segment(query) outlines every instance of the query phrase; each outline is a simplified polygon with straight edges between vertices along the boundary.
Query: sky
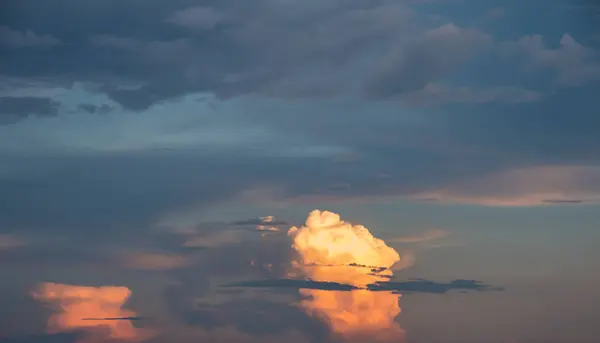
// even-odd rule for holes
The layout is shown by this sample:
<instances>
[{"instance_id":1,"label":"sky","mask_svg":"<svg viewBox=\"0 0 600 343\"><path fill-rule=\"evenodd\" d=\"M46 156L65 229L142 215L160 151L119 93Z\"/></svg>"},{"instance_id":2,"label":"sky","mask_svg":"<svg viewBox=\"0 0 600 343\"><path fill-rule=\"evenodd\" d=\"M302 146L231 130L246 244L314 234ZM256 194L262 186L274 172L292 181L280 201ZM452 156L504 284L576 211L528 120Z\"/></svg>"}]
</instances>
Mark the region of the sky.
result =
<instances>
[{"instance_id":1,"label":"sky","mask_svg":"<svg viewBox=\"0 0 600 343\"><path fill-rule=\"evenodd\" d=\"M209 342L370 343L592 343L597 342L600 222L600 4L584 0L251 0L8 0L0 4L0 343L165 343Z\"/></svg>"}]
</instances>

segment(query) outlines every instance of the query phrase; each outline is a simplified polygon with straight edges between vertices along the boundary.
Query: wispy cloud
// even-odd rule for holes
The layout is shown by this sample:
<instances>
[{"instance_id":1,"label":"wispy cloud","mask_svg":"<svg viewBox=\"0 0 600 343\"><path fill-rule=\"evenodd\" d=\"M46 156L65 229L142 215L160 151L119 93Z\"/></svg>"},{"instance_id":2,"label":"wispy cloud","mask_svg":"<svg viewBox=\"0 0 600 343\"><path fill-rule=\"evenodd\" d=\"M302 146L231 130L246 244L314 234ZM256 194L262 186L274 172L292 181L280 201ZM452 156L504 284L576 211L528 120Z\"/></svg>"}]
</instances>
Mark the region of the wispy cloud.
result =
<instances>
[{"instance_id":1,"label":"wispy cloud","mask_svg":"<svg viewBox=\"0 0 600 343\"><path fill-rule=\"evenodd\" d=\"M7 45L14 48L47 48L57 46L63 44L60 40L48 34L38 34L29 29L24 31L15 29L5 26L0 26L0 32L1 42L3 45Z\"/></svg>"},{"instance_id":2,"label":"wispy cloud","mask_svg":"<svg viewBox=\"0 0 600 343\"><path fill-rule=\"evenodd\" d=\"M440 229L431 229L419 234L408 236L392 238L385 240L390 243L419 243L428 241L435 240L448 236L448 232L444 230Z\"/></svg>"},{"instance_id":3,"label":"wispy cloud","mask_svg":"<svg viewBox=\"0 0 600 343\"><path fill-rule=\"evenodd\" d=\"M457 183L441 189L423 192L415 195L416 199L425 199L446 202L492 206L529 206L557 204L581 204L597 202L600 197L600 169L596 166L543 166L527 168L507 170L482 177Z\"/></svg>"},{"instance_id":4,"label":"wispy cloud","mask_svg":"<svg viewBox=\"0 0 600 343\"><path fill-rule=\"evenodd\" d=\"M6 250L18 248L23 247L28 245L27 241L14 235L6 234L0 234L0 251L2 250Z\"/></svg>"},{"instance_id":5,"label":"wispy cloud","mask_svg":"<svg viewBox=\"0 0 600 343\"><path fill-rule=\"evenodd\" d=\"M135 252L131 253L126 253L119 256L117 264L125 268L144 270L153 270L158 271L184 268L192 263L189 259L183 256L171 254L144 252Z\"/></svg>"}]
</instances>

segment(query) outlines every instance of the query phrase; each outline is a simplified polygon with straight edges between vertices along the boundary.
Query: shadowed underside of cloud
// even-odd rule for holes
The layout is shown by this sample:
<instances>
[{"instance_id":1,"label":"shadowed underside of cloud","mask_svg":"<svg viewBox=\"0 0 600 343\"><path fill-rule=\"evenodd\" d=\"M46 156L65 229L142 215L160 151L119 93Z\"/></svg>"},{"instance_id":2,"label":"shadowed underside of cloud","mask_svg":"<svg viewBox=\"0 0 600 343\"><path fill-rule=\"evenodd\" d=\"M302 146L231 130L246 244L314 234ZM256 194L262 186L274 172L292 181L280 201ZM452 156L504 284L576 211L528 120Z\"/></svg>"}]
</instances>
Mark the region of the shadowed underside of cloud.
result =
<instances>
[{"instance_id":1,"label":"shadowed underside of cloud","mask_svg":"<svg viewBox=\"0 0 600 343\"><path fill-rule=\"evenodd\" d=\"M79 337L79 335L75 333L57 333L55 334L45 334L25 335L17 337L13 337L9 338L0 337L0 343L41 343L39 342L48 343L76 343Z\"/></svg>"},{"instance_id":2,"label":"shadowed underside of cloud","mask_svg":"<svg viewBox=\"0 0 600 343\"><path fill-rule=\"evenodd\" d=\"M286 99L295 98L326 98L353 91L347 86L349 79L356 81L367 97L378 99L393 97L416 91L411 101L427 99L440 102L476 103L489 102L513 103L536 101L540 94L520 87L446 90L433 92L418 92L432 82L444 78L469 61L490 50L494 43L492 36L476 28L460 27L451 22L441 23L414 3L385 0L344 2L334 1L277 2L266 0L255 1L252 6L232 0L131 1L125 6L122 2L111 0L99 4L88 0L74 6L67 0L54 1L43 6L32 0L25 0L7 7L8 18L0 46L3 52L0 73L26 79L44 78L59 83L78 81L96 83L96 89L128 109L143 110L165 100L174 99L193 92L212 92L224 98L245 94L255 94ZM568 80L580 78L584 71L594 71L598 66L586 59L587 67L567 70L560 75ZM66 9L82 20L68 27L58 19ZM535 56L532 49L515 49L510 50ZM577 43L565 40L567 46L578 52ZM570 61L573 54L566 52L561 60ZM537 44L535 48L544 56L545 48ZM554 68L562 68L560 61L549 65Z\"/></svg>"},{"instance_id":3,"label":"shadowed underside of cloud","mask_svg":"<svg viewBox=\"0 0 600 343\"><path fill-rule=\"evenodd\" d=\"M497 290L501 290L500 288L489 286L479 281L458 279L447 283L436 282L423 279L416 279L411 281L397 282L388 282L377 284L368 285L368 290L376 292L379 291L395 291L401 293L428 293L443 294L453 290L459 290L463 291L474 290L478 291ZM269 280L264 280L240 282L223 285L222 287L275 288L310 289L330 291L348 291L360 289L354 286L332 282L321 282L308 280L286 279L271 279Z\"/></svg>"},{"instance_id":4,"label":"shadowed underside of cloud","mask_svg":"<svg viewBox=\"0 0 600 343\"><path fill-rule=\"evenodd\" d=\"M0 97L0 124L12 123L29 116L57 116L60 104L60 103L52 99L46 98L28 96L30 97Z\"/></svg>"},{"instance_id":5,"label":"shadowed underside of cloud","mask_svg":"<svg viewBox=\"0 0 600 343\"><path fill-rule=\"evenodd\" d=\"M363 163L352 168L331 163L325 158L270 158L246 156L233 157L195 156L191 153L170 152L137 154L41 157L11 157L5 166L15 166L15 172L0 178L0 224L8 234L19 228L22 232L45 232L49 229L87 239L103 235L125 236L154 227L161 216L170 211L192 208L202 209L208 206L234 200L249 189L256 189L258 185L277 185L279 191L265 199L249 198L247 202L274 202L292 204L298 200L306 203L336 198L342 200L400 196L421 199L488 205L530 206L542 203L559 205L561 201L584 204L600 197L600 174L594 166L556 166L524 168L495 172L493 167L482 166L466 169L457 162L438 156L407 156L408 165L396 166L376 156L368 158L373 165L392 170L392 177L385 179L377 178L369 163ZM239 236L232 231L217 234L208 233L188 238L190 247L239 242ZM353 187L343 190L327 190L327 184L345 178ZM312 164L311 173L305 173L303 165ZM27 172L16 172L24 167Z\"/></svg>"},{"instance_id":6,"label":"shadowed underside of cloud","mask_svg":"<svg viewBox=\"0 0 600 343\"><path fill-rule=\"evenodd\" d=\"M0 132L1 153L0 180L0 227L6 231L61 232L92 239L104 235L126 235L152 228L165 213L190 209L198 211L245 197L248 203L282 203L381 198L397 196L489 205L587 204L598 198L598 177L584 176L578 183L533 176L551 174L554 166L576 169L600 164L597 106L593 89L571 89L534 101L539 94L504 86L482 91L470 85L459 89L437 80L495 45L489 34L454 24L432 23L416 9L395 1L337 1L277 2L262 0L251 6L239 1L129 1L125 11L120 1L55 1L41 5L36 0L24 0L8 6L10 30L57 38L59 44L14 43L29 34L12 36L12 43L2 42L1 66L3 98L55 99L53 92L71 91L69 98L107 95L128 108L142 109L163 102L137 117L116 111L105 117L88 115L109 110L101 104L82 105L77 116L63 116L22 121ZM368 75L349 73L334 81L343 85L372 79L363 89L376 99L399 97L425 103L516 103L511 109L439 110L408 115L395 104L362 101L335 106L328 102L263 100L275 84L294 84L297 77L330 75L321 71L346 66ZM565 37L558 52L538 43L537 38L519 43L511 52L533 54L549 68L567 68L570 57L592 65L594 54ZM214 112L195 100L182 99L180 95L200 91L226 98L235 95L253 95L219 103ZM164 99L180 100L196 116L172 123L181 108L166 106ZM259 140L242 138L247 122L260 123ZM199 142L198 150L179 150L181 142L213 135L217 138ZM67 10L79 19L76 26L66 25L59 15ZM85 82L87 94L71 89L74 80ZM317 142L309 149L298 149L296 142ZM215 237L216 242L236 242L236 237ZM194 132L193 126L209 127L209 132ZM198 240L189 244L202 247L208 243ZM343 150L334 154L322 146ZM576 178L586 173L566 171ZM159 107L160 120L151 112ZM531 170L525 173L510 170Z\"/></svg>"}]
</instances>

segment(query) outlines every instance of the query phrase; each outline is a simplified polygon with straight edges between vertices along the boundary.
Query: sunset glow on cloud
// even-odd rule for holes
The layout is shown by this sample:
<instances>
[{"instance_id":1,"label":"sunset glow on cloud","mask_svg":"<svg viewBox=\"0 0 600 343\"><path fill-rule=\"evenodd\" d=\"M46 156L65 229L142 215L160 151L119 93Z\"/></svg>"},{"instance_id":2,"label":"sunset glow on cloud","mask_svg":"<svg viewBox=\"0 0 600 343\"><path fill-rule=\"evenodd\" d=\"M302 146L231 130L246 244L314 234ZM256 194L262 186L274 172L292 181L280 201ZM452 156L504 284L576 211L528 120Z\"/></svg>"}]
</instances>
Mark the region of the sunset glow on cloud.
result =
<instances>
[{"instance_id":1,"label":"sunset glow on cloud","mask_svg":"<svg viewBox=\"0 0 600 343\"><path fill-rule=\"evenodd\" d=\"M339 215L331 212L315 210L309 214L305 226L300 228L292 227L288 233L293 239L293 247L299 256L293 265L308 278L316 281L333 282L351 285L365 289L367 285L388 280L392 275L391 267L400 261L400 255L393 249L386 245L384 241L374 237L364 226L344 222ZM401 312L398 302L400 295L389 292L374 292L364 289L349 291L332 291L303 289L299 291L305 298L299 304L309 315L324 319L334 333L347 337L357 337L367 334L381 340L397 340L404 338L404 332L395 321L395 317Z\"/></svg>"},{"instance_id":2,"label":"sunset glow on cloud","mask_svg":"<svg viewBox=\"0 0 600 343\"><path fill-rule=\"evenodd\" d=\"M131 320L126 319L137 316L134 311L122 308L131 295L131 291L126 287L107 286L95 287L50 283L42 283L36 291L32 294L35 299L48 304L56 311L48 320L47 329L49 333L68 332L77 332L82 331L86 333L85 337L78 342L85 343L97 343L113 340L133 342L138 342L148 338L153 334L148 330L134 327Z\"/></svg>"}]
</instances>

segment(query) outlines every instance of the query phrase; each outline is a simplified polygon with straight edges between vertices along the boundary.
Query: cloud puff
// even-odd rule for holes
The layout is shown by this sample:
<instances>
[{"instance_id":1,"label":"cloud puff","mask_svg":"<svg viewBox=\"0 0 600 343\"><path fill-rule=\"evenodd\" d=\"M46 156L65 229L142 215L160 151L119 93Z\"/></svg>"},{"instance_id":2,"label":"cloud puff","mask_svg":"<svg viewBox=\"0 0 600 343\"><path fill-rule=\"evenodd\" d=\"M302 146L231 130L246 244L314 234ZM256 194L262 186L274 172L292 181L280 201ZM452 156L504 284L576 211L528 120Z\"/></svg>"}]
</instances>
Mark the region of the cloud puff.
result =
<instances>
[{"instance_id":1,"label":"cloud puff","mask_svg":"<svg viewBox=\"0 0 600 343\"><path fill-rule=\"evenodd\" d=\"M383 240L376 238L362 225L354 225L341 220L338 214L326 211L315 210L309 214L305 226L300 228L292 227L287 234L293 238L293 248L299 255L299 265L309 278L318 281L332 281L360 286L364 286L375 281L381 281L386 278L379 279L368 273L364 276L363 269L388 269L401 260L400 256L394 249L387 246ZM392 275L384 271L382 275ZM364 267L355 268L356 265Z\"/></svg>"},{"instance_id":2,"label":"cloud puff","mask_svg":"<svg viewBox=\"0 0 600 343\"><path fill-rule=\"evenodd\" d=\"M300 289L300 293L305 299L300 302L300 306L310 315L324 320L330 327L333 333L354 339L365 337L379 341L397 341L404 338L404 332L394 320L401 310L398 301L399 295L388 292L375 293L365 289L369 285L387 281L392 276L391 267L401 260L396 251L374 236L363 225L355 225L343 221L337 213L315 210L309 214L304 227L292 227L288 233L293 238L293 248L299 256L294 266L311 280L319 282L330 282L359 288L348 292L342 291Z\"/></svg>"},{"instance_id":3,"label":"cloud puff","mask_svg":"<svg viewBox=\"0 0 600 343\"><path fill-rule=\"evenodd\" d=\"M84 331L86 334L81 342L91 343L104 342L109 339L137 342L149 338L153 335L151 331L134 327L129 319L137 316L134 311L123 309L125 303L131 295L131 291L125 287L106 286L102 287L93 287L51 283L43 283L31 294L35 299L53 306L56 312L48 320L48 333Z\"/></svg>"}]
</instances>

